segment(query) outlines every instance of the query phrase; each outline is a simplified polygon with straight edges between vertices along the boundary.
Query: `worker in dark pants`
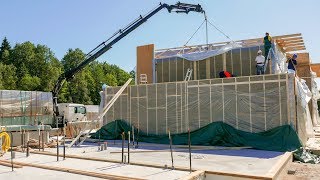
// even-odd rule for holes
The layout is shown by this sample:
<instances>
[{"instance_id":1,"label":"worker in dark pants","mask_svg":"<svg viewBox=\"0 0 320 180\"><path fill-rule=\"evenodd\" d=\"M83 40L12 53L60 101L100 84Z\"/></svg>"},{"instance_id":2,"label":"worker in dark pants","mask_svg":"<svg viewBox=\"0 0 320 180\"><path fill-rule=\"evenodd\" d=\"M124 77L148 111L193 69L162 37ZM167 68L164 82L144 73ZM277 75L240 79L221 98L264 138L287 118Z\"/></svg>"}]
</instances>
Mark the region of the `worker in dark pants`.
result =
<instances>
[{"instance_id":1,"label":"worker in dark pants","mask_svg":"<svg viewBox=\"0 0 320 180\"><path fill-rule=\"evenodd\" d=\"M257 56L255 60L256 62L256 74L259 75L264 74L264 64L265 58L262 54L262 52L260 49L257 53Z\"/></svg>"},{"instance_id":2,"label":"worker in dark pants","mask_svg":"<svg viewBox=\"0 0 320 180\"><path fill-rule=\"evenodd\" d=\"M297 54L293 54L292 58L290 58L285 62L288 63L288 73L292 73L295 74L297 63L297 56L298 58Z\"/></svg>"},{"instance_id":3,"label":"worker in dark pants","mask_svg":"<svg viewBox=\"0 0 320 180\"><path fill-rule=\"evenodd\" d=\"M268 34L270 33L266 32L266 36L264 38L264 42L265 56L265 61L267 58L269 59L268 60L270 60L270 57L268 58L268 55L269 51L271 47L272 41L272 37Z\"/></svg>"}]
</instances>

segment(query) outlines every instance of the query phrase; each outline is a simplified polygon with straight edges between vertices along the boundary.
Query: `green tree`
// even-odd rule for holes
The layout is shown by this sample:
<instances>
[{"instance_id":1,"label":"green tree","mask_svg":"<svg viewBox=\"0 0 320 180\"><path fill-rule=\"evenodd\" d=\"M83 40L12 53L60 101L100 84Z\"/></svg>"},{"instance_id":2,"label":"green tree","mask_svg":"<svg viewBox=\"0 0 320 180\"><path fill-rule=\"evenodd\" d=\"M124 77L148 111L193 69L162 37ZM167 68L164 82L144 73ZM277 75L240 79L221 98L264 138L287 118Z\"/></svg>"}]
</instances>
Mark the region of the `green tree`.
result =
<instances>
[{"instance_id":1,"label":"green tree","mask_svg":"<svg viewBox=\"0 0 320 180\"><path fill-rule=\"evenodd\" d=\"M16 73L16 67L11 64L9 65L7 65L0 63L0 71L1 85L2 85L1 89L11 90L16 89L16 84L17 80Z\"/></svg>"},{"instance_id":2,"label":"green tree","mask_svg":"<svg viewBox=\"0 0 320 180\"><path fill-rule=\"evenodd\" d=\"M133 80L134 82L135 80L135 78L136 72L133 70L129 72L130 75Z\"/></svg>"},{"instance_id":3,"label":"green tree","mask_svg":"<svg viewBox=\"0 0 320 180\"><path fill-rule=\"evenodd\" d=\"M35 91L39 90L41 82L41 79L35 76L31 76L28 74L27 74L23 76L20 82L20 89L22 90Z\"/></svg>"},{"instance_id":4,"label":"green tree","mask_svg":"<svg viewBox=\"0 0 320 180\"><path fill-rule=\"evenodd\" d=\"M91 97L90 99L89 82L93 81L90 73L91 72L85 69L75 74L74 78L69 81L68 84L68 89L70 97L66 99L70 99L75 103L92 104ZM79 49L74 49L76 50L69 49L66 55L63 57L62 62L65 72L75 67L83 61L85 57L85 54Z\"/></svg>"},{"instance_id":5,"label":"green tree","mask_svg":"<svg viewBox=\"0 0 320 180\"><path fill-rule=\"evenodd\" d=\"M10 57L12 63L16 68L17 66L17 77L20 81L25 75L26 77L26 74L32 75L36 74L33 72L38 70L34 67L33 67L35 59L35 49L36 47L32 43L28 41L21 44L16 44L12 51L12 53Z\"/></svg>"},{"instance_id":6,"label":"green tree","mask_svg":"<svg viewBox=\"0 0 320 180\"><path fill-rule=\"evenodd\" d=\"M63 71L62 65L56 57L55 57L53 52L47 47L43 45L35 45L30 42L23 42L25 43L15 45L10 56L11 61L14 66L17 67L16 74L18 80L16 84L18 88L26 90L32 90L24 88L30 87L34 88L33 85L28 86L25 83L27 79L34 78L36 77L40 79L40 85L36 88L41 91L51 91L55 83L59 76ZM25 82L21 82L24 77Z\"/></svg>"},{"instance_id":7,"label":"green tree","mask_svg":"<svg viewBox=\"0 0 320 180\"><path fill-rule=\"evenodd\" d=\"M110 86L117 86L118 85L116 77L115 78L113 74L107 74L106 76L106 80L105 80L107 85Z\"/></svg>"},{"instance_id":8,"label":"green tree","mask_svg":"<svg viewBox=\"0 0 320 180\"><path fill-rule=\"evenodd\" d=\"M5 37L2 42L0 49L0 62L4 63L5 64L10 64L10 56L11 48L10 44L7 39L6 37Z\"/></svg>"},{"instance_id":9,"label":"green tree","mask_svg":"<svg viewBox=\"0 0 320 180\"><path fill-rule=\"evenodd\" d=\"M63 70L63 68L61 64L58 59L54 56L53 52L47 47L42 45L37 45L35 49L35 57L34 61L30 64L30 69L32 66L35 70L31 71L31 70L28 71L33 73L31 75L39 77L41 80L41 90L44 91L51 91L53 88L56 81Z\"/></svg>"},{"instance_id":10,"label":"green tree","mask_svg":"<svg viewBox=\"0 0 320 180\"><path fill-rule=\"evenodd\" d=\"M85 54L78 48L74 49L76 50L71 49L70 48L64 57L63 56L62 63L65 71L71 70L70 69L74 68L82 62L85 58Z\"/></svg>"}]
</instances>

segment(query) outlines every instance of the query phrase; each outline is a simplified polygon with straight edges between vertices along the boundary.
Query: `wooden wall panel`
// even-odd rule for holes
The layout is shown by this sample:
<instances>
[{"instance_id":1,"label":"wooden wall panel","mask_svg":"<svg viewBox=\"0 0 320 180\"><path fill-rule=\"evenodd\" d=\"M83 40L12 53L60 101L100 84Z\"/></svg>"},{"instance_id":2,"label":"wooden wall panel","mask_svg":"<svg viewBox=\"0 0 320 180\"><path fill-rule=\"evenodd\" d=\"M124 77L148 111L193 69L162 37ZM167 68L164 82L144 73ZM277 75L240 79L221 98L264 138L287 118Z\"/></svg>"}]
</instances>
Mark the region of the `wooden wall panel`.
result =
<instances>
[{"instance_id":1,"label":"wooden wall panel","mask_svg":"<svg viewBox=\"0 0 320 180\"><path fill-rule=\"evenodd\" d=\"M320 63L315 63L317 64L312 64L310 65L313 72L315 72L317 75L317 77L320 77Z\"/></svg>"},{"instance_id":2,"label":"wooden wall panel","mask_svg":"<svg viewBox=\"0 0 320 180\"><path fill-rule=\"evenodd\" d=\"M138 46L137 49L137 74L136 72L137 78L137 83L140 84L140 74L146 74L148 83L152 83L153 81L153 66L152 62L154 57L154 44L150 44L148 45Z\"/></svg>"}]
</instances>

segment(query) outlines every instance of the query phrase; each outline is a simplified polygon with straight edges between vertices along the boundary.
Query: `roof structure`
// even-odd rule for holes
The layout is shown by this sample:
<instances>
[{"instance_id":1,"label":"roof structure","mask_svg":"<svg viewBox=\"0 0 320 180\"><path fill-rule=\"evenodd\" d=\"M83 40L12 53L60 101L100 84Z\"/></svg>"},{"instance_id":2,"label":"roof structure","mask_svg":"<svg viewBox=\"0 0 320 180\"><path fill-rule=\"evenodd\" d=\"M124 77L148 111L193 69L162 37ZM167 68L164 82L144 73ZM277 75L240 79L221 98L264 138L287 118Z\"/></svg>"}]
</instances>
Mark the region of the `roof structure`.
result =
<instances>
[{"instance_id":1,"label":"roof structure","mask_svg":"<svg viewBox=\"0 0 320 180\"><path fill-rule=\"evenodd\" d=\"M177 54L181 54L197 52L207 50L212 50L217 49L230 43L230 41L226 41L228 42L222 42L207 44L196 45L171 48L161 49L155 50L155 59L159 59L168 57L173 56ZM279 46L283 52L288 53L290 53L298 51L302 51L306 50L301 32L296 34L293 34L277 36L274 36L273 39ZM256 38L254 39L238 40L234 42L239 43L242 47L246 47L257 46L263 45L263 39L261 38Z\"/></svg>"}]
</instances>

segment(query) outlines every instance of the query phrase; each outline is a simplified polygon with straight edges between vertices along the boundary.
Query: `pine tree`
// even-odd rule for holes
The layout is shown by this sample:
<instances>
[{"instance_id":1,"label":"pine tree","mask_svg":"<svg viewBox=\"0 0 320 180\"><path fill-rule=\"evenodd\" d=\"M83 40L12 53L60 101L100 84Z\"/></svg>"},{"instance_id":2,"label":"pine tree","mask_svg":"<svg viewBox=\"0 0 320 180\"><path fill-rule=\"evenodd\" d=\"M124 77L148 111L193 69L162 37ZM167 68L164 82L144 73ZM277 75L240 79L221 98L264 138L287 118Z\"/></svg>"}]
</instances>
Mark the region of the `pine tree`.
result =
<instances>
[{"instance_id":1,"label":"pine tree","mask_svg":"<svg viewBox=\"0 0 320 180\"><path fill-rule=\"evenodd\" d=\"M5 64L10 64L10 60L9 56L11 51L11 47L9 42L8 41L6 37L5 37L2 42L0 49L0 62L4 63Z\"/></svg>"}]
</instances>

